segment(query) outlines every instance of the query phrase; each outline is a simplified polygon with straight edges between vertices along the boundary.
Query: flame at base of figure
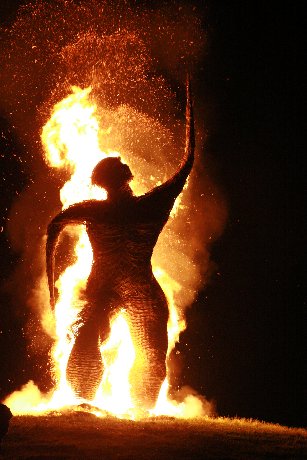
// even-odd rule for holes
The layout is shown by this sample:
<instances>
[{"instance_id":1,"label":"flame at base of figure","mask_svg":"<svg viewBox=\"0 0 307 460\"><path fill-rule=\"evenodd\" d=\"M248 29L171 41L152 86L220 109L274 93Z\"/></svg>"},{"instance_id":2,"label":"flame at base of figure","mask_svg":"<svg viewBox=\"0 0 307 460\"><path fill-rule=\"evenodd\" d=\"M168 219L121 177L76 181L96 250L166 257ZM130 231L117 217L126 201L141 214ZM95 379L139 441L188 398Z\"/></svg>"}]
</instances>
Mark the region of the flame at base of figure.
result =
<instances>
[{"instance_id":1,"label":"flame at base of figure","mask_svg":"<svg viewBox=\"0 0 307 460\"><path fill-rule=\"evenodd\" d=\"M66 373L67 379L77 397L90 401L96 400L96 406L100 398L103 405L103 395L109 395L114 401L123 400L124 393L126 401L123 406L130 408L152 409L155 405L166 372L165 355L163 344L148 343L150 339L146 327L146 321L138 320L136 329L133 325L137 322L130 319L132 315L123 310L115 314L111 326L111 337L99 347L99 329L89 321L82 327L77 336L69 357ZM134 333L129 332L134 329Z\"/></svg>"},{"instance_id":2,"label":"flame at base of figure","mask_svg":"<svg viewBox=\"0 0 307 460\"><path fill-rule=\"evenodd\" d=\"M173 400L168 396L169 388L167 377L161 386L157 400L150 409L146 409L152 401L148 400L143 404L136 405L133 400L131 388L134 384L138 389L142 383L140 377L145 369L141 369L140 375L136 372L131 377L131 371L136 358L142 364L142 350L136 351L130 332L125 311L120 311L113 318L111 322L111 333L106 343L101 345L100 350L105 370L100 384L93 398L85 399L77 396L63 375L56 387L47 394L42 393L32 380L30 381L18 391L11 394L5 401L15 415L43 415L49 412L65 413L72 410L89 412L99 417L103 417L109 414L124 419L138 420L149 417L164 416L170 416L180 418L206 417L215 415L214 405L188 387L182 387ZM134 370L140 370L137 365ZM136 353L140 354L138 359Z\"/></svg>"}]
</instances>

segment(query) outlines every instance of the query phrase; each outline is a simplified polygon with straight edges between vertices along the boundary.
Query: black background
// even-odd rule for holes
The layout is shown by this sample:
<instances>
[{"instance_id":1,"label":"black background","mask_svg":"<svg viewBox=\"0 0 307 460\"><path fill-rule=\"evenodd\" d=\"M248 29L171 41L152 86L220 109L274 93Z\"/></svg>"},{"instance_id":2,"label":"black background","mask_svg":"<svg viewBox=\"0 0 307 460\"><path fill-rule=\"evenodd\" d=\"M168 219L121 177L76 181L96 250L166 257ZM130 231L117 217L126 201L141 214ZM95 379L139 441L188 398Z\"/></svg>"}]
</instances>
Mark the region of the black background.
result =
<instances>
[{"instance_id":1,"label":"black background","mask_svg":"<svg viewBox=\"0 0 307 460\"><path fill-rule=\"evenodd\" d=\"M249 417L296 426L304 426L304 354L303 339L304 335L305 305L303 289L303 192L304 164L300 138L302 134L301 120L298 116L303 94L303 77L300 64L303 54L301 47L303 32L301 22L303 2L225 1L197 2L204 7L205 27L208 32L207 54L197 76L197 90L207 106L204 123L208 132L206 151L213 158L215 179L223 190L228 203L229 217L224 233L212 249L212 259L218 263L218 271L188 313L188 328L181 338L179 346L183 360L182 383L190 385L210 399L215 399L218 413L222 415ZM9 297L3 292L1 300L1 396L23 384L39 370L33 370L33 363L27 360L22 329L28 318L27 312L17 314L11 311ZM12 127L1 117L1 127L9 140L1 143L1 194L0 201L3 227L11 204L18 191L22 190L27 182L27 177L18 161L12 157L7 161L10 151L22 151ZM18 256L11 252L3 230L1 236L1 276L6 279L15 266ZM24 2L1 1L0 20L4 25L14 18L18 5Z\"/></svg>"}]
</instances>

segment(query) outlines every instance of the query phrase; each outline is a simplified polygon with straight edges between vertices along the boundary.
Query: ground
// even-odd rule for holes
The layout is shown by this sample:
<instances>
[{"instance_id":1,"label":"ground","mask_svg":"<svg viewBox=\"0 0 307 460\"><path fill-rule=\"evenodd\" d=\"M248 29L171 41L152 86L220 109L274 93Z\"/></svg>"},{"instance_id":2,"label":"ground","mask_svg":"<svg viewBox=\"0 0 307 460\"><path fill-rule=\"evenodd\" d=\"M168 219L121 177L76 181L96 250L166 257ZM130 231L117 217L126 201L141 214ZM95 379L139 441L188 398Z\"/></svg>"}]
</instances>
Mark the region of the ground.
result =
<instances>
[{"instance_id":1,"label":"ground","mask_svg":"<svg viewBox=\"0 0 307 460\"><path fill-rule=\"evenodd\" d=\"M147 459L167 460L174 459L245 459L292 459L307 458L307 430L300 428L290 428L251 420L219 418L205 418L189 420L181 420L164 417L145 419L140 421L122 420L111 417L98 418L94 415L83 412L38 416L14 416L11 422L9 432L3 442L3 459L51 459L55 458L72 459L88 458L93 459Z\"/></svg>"}]
</instances>

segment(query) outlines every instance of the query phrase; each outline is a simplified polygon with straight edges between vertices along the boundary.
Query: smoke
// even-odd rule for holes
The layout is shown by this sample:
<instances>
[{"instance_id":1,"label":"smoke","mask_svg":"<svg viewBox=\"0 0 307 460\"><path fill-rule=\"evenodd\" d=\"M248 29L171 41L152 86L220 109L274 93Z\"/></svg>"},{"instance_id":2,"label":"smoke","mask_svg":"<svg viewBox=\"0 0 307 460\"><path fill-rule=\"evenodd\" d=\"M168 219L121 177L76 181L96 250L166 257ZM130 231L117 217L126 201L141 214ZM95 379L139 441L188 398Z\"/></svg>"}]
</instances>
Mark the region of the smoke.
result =
<instances>
[{"instance_id":1,"label":"smoke","mask_svg":"<svg viewBox=\"0 0 307 460\"><path fill-rule=\"evenodd\" d=\"M31 181L12 206L7 227L12 248L21 254L20 262L10 283L17 303L31 309L34 317L44 318L44 330L52 336L53 327L48 300L44 254L45 233L48 222L60 209L59 192L65 178L44 165L40 134L54 104L67 95L72 85L83 87L92 86L92 94L98 106L102 131L111 126L111 134L101 139L104 149L118 150L136 175L136 186L144 192L152 188L157 181L163 181L174 173L184 154L184 111L185 101L184 84L186 72L192 72L192 83L197 80L196 71L204 56L206 40L203 12L192 2L153 2L151 7L146 6L146 2L118 1L111 2L94 0L83 1L63 0L44 1L38 0L21 7L14 23L1 31L2 46L0 56L3 67L0 77L0 109L13 126L24 147L24 158ZM202 115L198 95L194 94L196 129L197 160L189 181L189 186L183 193L179 212L168 223L155 248L154 258L181 287L175 295L176 303L182 311L191 304L197 292L209 278L214 265L210 259L210 246L222 231L227 212L221 194L207 172L204 152L205 134L199 121ZM35 320L28 328L29 335L36 335L36 343L45 343L45 333Z\"/></svg>"}]
</instances>

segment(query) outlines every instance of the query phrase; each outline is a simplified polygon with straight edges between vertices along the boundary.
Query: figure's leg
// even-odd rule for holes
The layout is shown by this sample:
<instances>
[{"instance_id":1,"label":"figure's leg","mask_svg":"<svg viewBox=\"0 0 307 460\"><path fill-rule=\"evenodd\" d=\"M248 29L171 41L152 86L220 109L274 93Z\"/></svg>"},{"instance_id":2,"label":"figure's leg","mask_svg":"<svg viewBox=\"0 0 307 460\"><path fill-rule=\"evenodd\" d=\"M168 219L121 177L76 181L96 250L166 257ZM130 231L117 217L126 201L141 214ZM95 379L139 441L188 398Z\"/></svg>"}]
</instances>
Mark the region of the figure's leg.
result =
<instances>
[{"instance_id":1,"label":"figure's leg","mask_svg":"<svg viewBox=\"0 0 307 460\"><path fill-rule=\"evenodd\" d=\"M106 314L103 319L93 310L90 316L85 320L84 324L80 327L71 353L68 362L66 373L67 379L77 396L81 397L88 400L92 400L95 396L97 390L102 378L103 370L103 365L99 346L105 339L109 332L109 320Z\"/></svg>"},{"instance_id":2,"label":"figure's leg","mask_svg":"<svg viewBox=\"0 0 307 460\"><path fill-rule=\"evenodd\" d=\"M136 357L130 373L131 394L136 406L145 409L150 409L154 407L162 384L166 376L166 357L168 340L167 339L167 330L168 310L166 300L163 293L155 296L156 302L142 300L142 304L133 310L130 316L130 320L132 335L136 350Z\"/></svg>"}]
</instances>

